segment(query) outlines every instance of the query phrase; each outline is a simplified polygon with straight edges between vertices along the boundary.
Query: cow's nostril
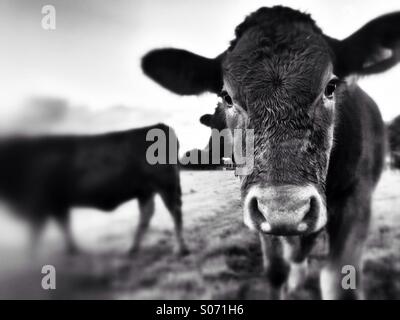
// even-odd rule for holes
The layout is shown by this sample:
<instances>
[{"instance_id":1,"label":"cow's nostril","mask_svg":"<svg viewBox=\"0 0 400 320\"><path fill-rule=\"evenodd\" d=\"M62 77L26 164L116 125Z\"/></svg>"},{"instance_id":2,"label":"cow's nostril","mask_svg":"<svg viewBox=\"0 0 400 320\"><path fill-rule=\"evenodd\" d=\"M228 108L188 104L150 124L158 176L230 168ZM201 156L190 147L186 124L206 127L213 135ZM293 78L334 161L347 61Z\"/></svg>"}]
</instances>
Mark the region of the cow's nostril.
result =
<instances>
[{"instance_id":1,"label":"cow's nostril","mask_svg":"<svg viewBox=\"0 0 400 320\"><path fill-rule=\"evenodd\" d=\"M265 217L259 208L258 201L259 200L255 197L254 197L250 200L249 205L249 211L251 220L257 225L259 226L264 222L266 221Z\"/></svg>"},{"instance_id":2,"label":"cow's nostril","mask_svg":"<svg viewBox=\"0 0 400 320\"><path fill-rule=\"evenodd\" d=\"M301 232L305 232L318 218L319 207L319 203L317 199L314 196L310 198L310 203L308 209L299 225L298 225L297 229Z\"/></svg>"}]
</instances>

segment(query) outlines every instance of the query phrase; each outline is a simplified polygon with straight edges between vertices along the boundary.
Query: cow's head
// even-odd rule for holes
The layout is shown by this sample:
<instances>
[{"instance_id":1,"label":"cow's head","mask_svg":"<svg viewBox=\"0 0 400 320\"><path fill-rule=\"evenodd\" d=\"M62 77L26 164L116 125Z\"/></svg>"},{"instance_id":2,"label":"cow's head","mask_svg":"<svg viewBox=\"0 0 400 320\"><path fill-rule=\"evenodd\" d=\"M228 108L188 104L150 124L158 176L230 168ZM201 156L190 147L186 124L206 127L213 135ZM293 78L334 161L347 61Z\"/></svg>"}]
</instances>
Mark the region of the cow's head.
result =
<instances>
[{"instance_id":1,"label":"cow's head","mask_svg":"<svg viewBox=\"0 0 400 320\"><path fill-rule=\"evenodd\" d=\"M400 53L400 13L395 13L375 19L343 41L336 40L324 35L309 15L284 7L260 8L249 16L236 28L235 37L226 51L214 59L208 59L183 50L171 49L161 49L150 52L143 58L143 69L146 74L163 86L179 94L198 94L205 91L215 92L222 97L223 103L219 108L224 111L225 121L230 129L254 130L254 168L252 173L242 178L241 183L245 222L251 228L272 234L291 235L316 232L326 225L327 218L325 186L331 149L334 141L335 106L340 99L340 91L346 89L345 78L351 75L362 75L384 71L398 62ZM235 147L243 148L243 141L235 141Z\"/></svg>"}]
</instances>

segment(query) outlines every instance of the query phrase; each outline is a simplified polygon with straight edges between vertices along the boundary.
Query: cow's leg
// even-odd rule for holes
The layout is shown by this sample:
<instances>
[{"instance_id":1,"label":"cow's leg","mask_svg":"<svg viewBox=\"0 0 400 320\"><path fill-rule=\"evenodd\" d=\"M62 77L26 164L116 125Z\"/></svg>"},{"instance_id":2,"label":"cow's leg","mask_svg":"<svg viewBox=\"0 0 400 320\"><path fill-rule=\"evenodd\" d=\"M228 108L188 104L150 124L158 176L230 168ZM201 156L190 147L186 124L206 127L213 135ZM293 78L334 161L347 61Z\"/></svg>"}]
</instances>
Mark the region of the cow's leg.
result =
<instances>
[{"instance_id":1,"label":"cow's leg","mask_svg":"<svg viewBox=\"0 0 400 320\"><path fill-rule=\"evenodd\" d=\"M284 240L284 254L285 260L290 262L290 267L289 276L285 288L287 295L295 291L303 284L307 277L308 273L308 256L313 248L315 244L318 237L319 233L315 233L310 235L298 237L286 237Z\"/></svg>"},{"instance_id":2,"label":"cow's leg","mask_svg":"<svg viewBox=\"0 0 400 320\"><path fill-rule=\"evenodd\" d=\"M28 246L29 254L33 257L38 256L39 252L41 237L48 218L48 212L42 204L38 201L30 201L32 198L22 199L22 205L16 208L22 215L26 218L30 228L29 233L29 242Z\"/></svg>"},{"instance_id":3,"label":"cow's leg","mask_svg":"<svg viewBox=\"0 0 400 320\"><path fill-rule=\"evenodd\" d=\"M181 204L170 211L172 215L174 223L176 242L175 252L179 255L183 256L189 253L189 251L186 245L183 236L182 213Z\"/></svg>"},{"instance_id":4,"label":"cow's leg","mask_svg":"<svg viewBox=\"0 0 400 320\"><path fill-rule=\"evenodd\" d=\"M288 278L290 266L284 258L283 243L281 238L276 236L271 236L260 233L260 238L263 261L263 270L269 284L270 284L271 294L270 299L283 299L283 291L284 285Z\"/></svg>"},{"instance_id":5,"label":"cow's leg","mask_svg":"<svg viewBox=\"0 0 400 320\"><path fill-rule=\"evenodd\" d=\"M46 222L46 218L40 215L35 216L37 217L31 219L30 224L31 224L30 241L30 253L34 256L38 254L39 246L42 233Z\"/></svg>"},{"instance_id":6,"label":"cow's leg","mask_svg":"<svg viewBox=\"0 0 400 320\"><path fill-rule=\"evenodd\" d=\"M322 299L355 299L362 298L361 275L362 270L361 263L361 258L363 246L366 239L369 226L370 214L371 191L364 188L358 188L352 195L343 200L339 206L336 206L331 214L331 220L328 226L328 230L330 241L330 252L327 264L321 271L320 279ZM347 287L348 283L344 283L344 280L351 281L351 278L343 279L346 275L355 277L355 288ZM345 271L347 267L349 271L348 275ZM351 271L354 270L355 274Z\"/></svg>"},{"instance_id":7,"label":"cow's leg","mask_svg":"<svg viewBox=\"0 0 400 320\"><path fill-rule=\"evenodd\" d=\"M182 213L181 192L180 187L170 190L162 192L161 196L165 204L172 216L174 223L175 232L176 240L175 252L179 255L185 255L189 253L189 251L185 243L183 235L183 228Z\"/></svg>"},{"instance_id":8,"label":"cow's leg","mask_svg":"<svg viewBox=\"0 0 400 320\"><path fill-rule=\"evenodd\" d=\"M132 247L130 250L130 254L134 254L139 251L140 247L143 237L147 230L151 219L154 213L155 206L154 199L154 194L146 197L142 197L138 199L139 203L139 207L140 213L139 222L135 233Z\"/></svg>"},{"instance_id":9,"label":"cow's leg","mask_svg":"<svg viewBox=\"0 0 400 320\"><path fill-rule=\"evenodd\" d=\"M65 240L66 240L66 244L67 252L70 254L75 254L79 251L74 238L73 236L71 224L71 217L69 214L68 210L64 209L55 212L55 217L61 228L64 234Z\"/></svg>"}]
</instances>

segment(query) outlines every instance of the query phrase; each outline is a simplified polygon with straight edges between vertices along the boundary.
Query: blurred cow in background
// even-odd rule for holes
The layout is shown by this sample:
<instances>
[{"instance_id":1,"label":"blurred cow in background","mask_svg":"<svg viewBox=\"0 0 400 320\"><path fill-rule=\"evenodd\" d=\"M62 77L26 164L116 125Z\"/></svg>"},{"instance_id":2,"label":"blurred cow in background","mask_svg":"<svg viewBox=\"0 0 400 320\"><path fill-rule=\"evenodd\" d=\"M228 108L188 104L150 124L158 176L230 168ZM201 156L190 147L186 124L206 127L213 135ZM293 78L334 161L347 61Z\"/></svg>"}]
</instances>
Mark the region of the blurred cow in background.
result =
<instances>
[{"instance_id":1,"label":"blurred cow in background","mask_svg":"<svg viewBox=\"0 0 400 320\"><path fill-rule=\"evenodd\" d=\"M181 191L179 170L176 157L165 164L150 165L145 155L152 142L147 140L147 133L153 129L161 130L168 137L167 142L179 145L174 131L166 125L159 124L153 126L98 135L72 136L15 137L0 140L0 198L11 204L17 212L30 221L33 227L34 242L36 242L42 228L49 217L55 218L65 232L69 251L76 252L76 246L71 236L69 212L72 207L90 207L108 211L114 209L122 203L135 198L139 200L140 214L139 222L130 253L138 251L144 234L154 213L154 197L156 193L160 194L174 221L177 242L176 251L179 255L187 253L182 233Z\"/></svg>"}]
</instances>

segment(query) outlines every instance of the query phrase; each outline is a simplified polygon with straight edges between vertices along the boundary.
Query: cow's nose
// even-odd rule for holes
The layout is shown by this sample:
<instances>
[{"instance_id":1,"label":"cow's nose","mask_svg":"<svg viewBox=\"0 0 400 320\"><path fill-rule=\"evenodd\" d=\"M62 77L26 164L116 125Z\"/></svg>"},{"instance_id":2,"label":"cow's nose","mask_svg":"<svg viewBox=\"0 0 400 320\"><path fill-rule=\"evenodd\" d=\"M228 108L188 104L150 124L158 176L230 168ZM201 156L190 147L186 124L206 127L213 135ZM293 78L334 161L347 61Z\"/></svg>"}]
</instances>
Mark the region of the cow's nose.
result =
<instances>
[{"instance_id":1,"label":"cow's nose","mask_svg":"<svg viewBox=\"0 0 400 320\"><path fill-rule=\"evenodd\" d=\"M307 186L303 187L299 186L285 185L287 186L257 187L252 187L245 198L244 213L245 224L252 229L256 229L265 233L277 235L295 235L306 234L318 231L326 224L327 219L326 208L319 193L315 187L311 186Z\"/></svg>"}]
</instances>

